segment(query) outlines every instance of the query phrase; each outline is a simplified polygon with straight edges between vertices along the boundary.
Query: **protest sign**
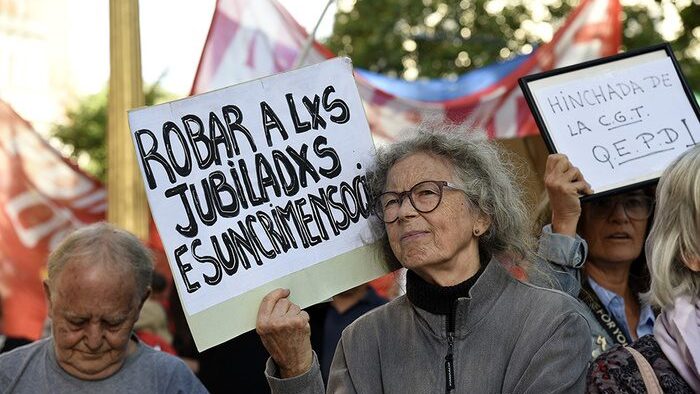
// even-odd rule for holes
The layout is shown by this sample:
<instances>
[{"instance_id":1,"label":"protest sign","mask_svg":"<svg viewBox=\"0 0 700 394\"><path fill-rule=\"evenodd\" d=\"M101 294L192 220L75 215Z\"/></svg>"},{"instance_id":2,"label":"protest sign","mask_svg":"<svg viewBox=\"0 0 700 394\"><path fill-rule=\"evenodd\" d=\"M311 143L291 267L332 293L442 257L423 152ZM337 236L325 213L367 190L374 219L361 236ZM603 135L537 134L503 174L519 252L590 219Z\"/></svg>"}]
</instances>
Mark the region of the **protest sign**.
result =
<instances>
[{"instance_id":1,"label":"protest sign","mask_svg":"<svg viewBox=\"0 0 700 394\"><path fill-rule=\"evenodd\" d=\"M319 64L168 103L129 111L129 122L152 213L160 234L191 331L200 351L254 328L258 307L263 296L275 288L290 288L293 302L305 307L386 273L378 258L368 220L372 207L365 174L372 157L374 148L348 58L337 58Z\"/></svg>"},{"instance_id":2,"label":"protest sign","mask_svg":"<svg viewBox=\"0 0 700 394\"><path fill-rule=\"evenodd\" d=\"M565 153L573 165L578 167L598 197L655 182L670 162L686 150L700 142L700 113L669 46L665 44L521 78L519 82L550 152Z\"/></svg>"}]
</instances>

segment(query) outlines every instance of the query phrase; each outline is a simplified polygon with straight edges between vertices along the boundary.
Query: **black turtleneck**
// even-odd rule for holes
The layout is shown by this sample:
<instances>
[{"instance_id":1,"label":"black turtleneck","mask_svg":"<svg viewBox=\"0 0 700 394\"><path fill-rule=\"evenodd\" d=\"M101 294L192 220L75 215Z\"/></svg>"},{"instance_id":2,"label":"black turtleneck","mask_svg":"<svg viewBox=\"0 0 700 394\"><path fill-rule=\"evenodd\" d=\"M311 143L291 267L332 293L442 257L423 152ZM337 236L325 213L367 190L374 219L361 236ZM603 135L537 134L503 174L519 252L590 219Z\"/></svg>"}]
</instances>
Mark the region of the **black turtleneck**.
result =
<instances>
[{"instance_id":1,"label":"black turtleneck","mask_svg":"<svg viewBox=\"0 0 700 394\"><path fill-rule=\"evenodd\" d=\"M407 296L411 303L420 308L434 314L446 315L450 313L453 307L454 303L458 298L469 297L469 292L471 288L483 272L487 264L482 264L476 274L464 281L456 285L444 287L426 282L418 275L411 270L407 270L407 281L406 286Z\"/></svg>"}]
</instances>

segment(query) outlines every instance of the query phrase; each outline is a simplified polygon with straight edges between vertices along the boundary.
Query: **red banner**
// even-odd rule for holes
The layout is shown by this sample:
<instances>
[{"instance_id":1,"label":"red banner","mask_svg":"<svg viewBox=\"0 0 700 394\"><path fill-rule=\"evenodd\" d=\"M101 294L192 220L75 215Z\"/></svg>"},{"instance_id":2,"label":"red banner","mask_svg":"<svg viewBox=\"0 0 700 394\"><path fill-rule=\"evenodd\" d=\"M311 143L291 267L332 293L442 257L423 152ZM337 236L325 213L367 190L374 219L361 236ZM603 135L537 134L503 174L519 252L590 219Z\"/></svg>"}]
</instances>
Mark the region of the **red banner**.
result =
<instances>
[{"instance_id":1,"label":"red banner","mask_svg":"<svg viewBox=\"0 0 700 394\"><path fill-rule=\"evenodd\" d=\"M2 297L4 316L4 330L6 335L34 339L39 338L46 315L46 304L41 281L46 278L46 260L49 253L67 233L84 224L104 220L106 209L106 192L102 184L82 171L53 148L24 120L15 113L9 105L0 100L0 293Z\"/></svg>"}]
</instances>

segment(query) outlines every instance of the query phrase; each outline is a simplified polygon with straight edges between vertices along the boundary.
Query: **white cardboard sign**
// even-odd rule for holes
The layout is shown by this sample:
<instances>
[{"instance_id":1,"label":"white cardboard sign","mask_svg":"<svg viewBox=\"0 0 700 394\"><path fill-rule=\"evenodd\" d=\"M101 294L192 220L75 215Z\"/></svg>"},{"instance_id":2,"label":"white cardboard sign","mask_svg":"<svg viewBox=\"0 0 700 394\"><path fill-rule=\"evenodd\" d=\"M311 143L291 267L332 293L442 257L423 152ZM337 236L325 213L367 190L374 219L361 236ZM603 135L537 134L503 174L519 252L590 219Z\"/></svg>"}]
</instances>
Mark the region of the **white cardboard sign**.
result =
<instances>
[{"instance_id":1,"label":"white cardboard sign","mask_svg":"<svg viewBox=\"0 0 700 394\"><path fill-rule=\"evenodd\" d=\"M305 307L385 273L378 261L368 220L372 207L365 174L375 149L353 77L351 61L346 58L337 58L315 65L165 104L129 111L129 122L152 213L162 239L186 316L198 348L204 350L253 328L260 300L270 290L280 287L291 288L291 300Z\"/></svg>"},{"instance_id":2,"label":"white cardboard sign","mask_svg":"<svg viewBox=\"0 0 700 394\"><path fill-rule=\"evenodd\" d=\"M566 154L572 163L579 168L596 193L605 192L657 178L673 159L689 148L700 142L700 123L671 58L662 51L657 51L568 72L564 72L527 82L545 132L554 151Z\"/></svg>"}]
</instances>

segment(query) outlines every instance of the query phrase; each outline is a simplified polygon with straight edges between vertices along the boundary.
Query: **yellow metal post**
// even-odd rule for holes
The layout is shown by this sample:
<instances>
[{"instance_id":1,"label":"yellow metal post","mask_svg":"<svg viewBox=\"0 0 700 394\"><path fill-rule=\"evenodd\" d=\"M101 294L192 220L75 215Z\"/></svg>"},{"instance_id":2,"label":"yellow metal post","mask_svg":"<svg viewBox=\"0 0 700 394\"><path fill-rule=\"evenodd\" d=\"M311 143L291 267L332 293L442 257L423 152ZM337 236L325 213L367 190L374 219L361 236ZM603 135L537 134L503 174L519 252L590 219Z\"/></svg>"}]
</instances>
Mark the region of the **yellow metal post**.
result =
<instances>
[{"instance_id":1,"label":"yellow metal post","mask_svg":"<svg viewBox=\"0 0 700 394\"><path fill-rule=\"evenodd\" d=\"M141 65L139 22L138 0L110 0L110 73L108 115L108 221L135 234L142 239L148 238L149 222L149 211L128 125L127 110L144 105L144 98Z\"/></svg>"}]
</instances>

